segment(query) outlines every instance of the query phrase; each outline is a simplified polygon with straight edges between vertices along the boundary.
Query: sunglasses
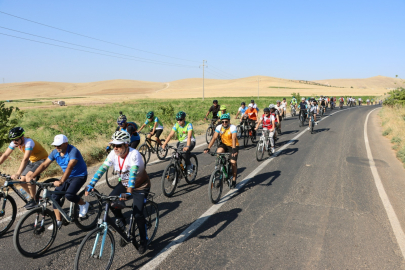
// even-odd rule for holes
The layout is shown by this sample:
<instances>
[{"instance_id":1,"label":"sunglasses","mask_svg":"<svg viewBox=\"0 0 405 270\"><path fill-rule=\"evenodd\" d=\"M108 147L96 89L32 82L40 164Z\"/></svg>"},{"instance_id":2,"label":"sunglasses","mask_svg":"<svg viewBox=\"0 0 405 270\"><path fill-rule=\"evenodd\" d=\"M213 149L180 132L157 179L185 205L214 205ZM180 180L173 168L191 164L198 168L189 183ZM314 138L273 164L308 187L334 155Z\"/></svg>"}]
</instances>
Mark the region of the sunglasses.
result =
<instances>
[{"instance_id":1,"label":"sunglasses","mask_svg":"<svg viewBox=\"0 0 405 270\"><path fill-rule=\"evenodd\" d=\"M63 145L54 145L55 148L59 148Z\"/></svg>"},{"instance_id":2,"label":"sunglasses","mask_svg":"<svg viewBox=\"0 0 405 270\"><path fill-rule=\"evenodd\" d=\"M14 139L11 141L15 142L19 141L21 138L16 138L18 139Z\"/></svg>"},{"instance_id":3,"label":"sunglasses","mask_svg":"<svg viewBox=\"0 0 405 270\"><path fill-rule=\"evenodd\" d=\"M229 123L229 121L225 120L227 121L220 121L223 123Z\"/></svg>"},{"instance_id":4,"label":"sunglasses","mask_svg":"<svg viewBox=\"0 0 405 270\"><path fill-rule=\"evenodd\" d=\"M179 122L183 121L185 119L179 119L181 120L176 120Z\"/></svg>"},{"instance_id":5,"label":"sunglasses","mask_svg":"<svg viewBox=\"0 0 405 270\"><path fill-rule=\"evenodd\" d=\"M114 148L121 148L123 144L111 144L111 147Z\"/></svg>"}]
</instances>

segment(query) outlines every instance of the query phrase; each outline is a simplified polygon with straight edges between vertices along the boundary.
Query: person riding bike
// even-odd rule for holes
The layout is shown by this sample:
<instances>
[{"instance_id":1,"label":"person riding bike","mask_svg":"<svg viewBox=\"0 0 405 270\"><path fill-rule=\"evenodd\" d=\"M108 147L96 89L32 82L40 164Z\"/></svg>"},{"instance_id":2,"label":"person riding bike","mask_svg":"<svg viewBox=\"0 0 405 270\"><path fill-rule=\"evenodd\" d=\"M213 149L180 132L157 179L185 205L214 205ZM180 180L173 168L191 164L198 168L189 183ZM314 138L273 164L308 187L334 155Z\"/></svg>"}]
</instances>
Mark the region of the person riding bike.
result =
<instances>
[{"instance_id":1,"label":"person riding bike","mask_svg":"<svg viewBox=\"0 0 405 270\"><path fill-rule=\"evenodd\" d=\"M118 227L125 231L126 222L121 209L125 207L125 202L132 194L132 211L139 229L140 241L140 246L138 250L139 254L143 254L146 250L147 243L147 239L144 211L145 200L149 193L151 187L151 183L148 175L145 169L145 165L142 156L138 151L130 146L130 134L124 131L117 131L112 135L110 144L113 149L94 175L86 189L85 195L87 196L89 191L93 191L96 184L108 169L109 167L113 166L119 177L119 183L108 196L120 196L120 201L116 202L111 205L111 209L116 219L115 222Z\"/></svg>"},{"instance_id":2,"label":"person riding bike","mask_svg":"<svg viewBox=\"0 0 405 270\"><path fill-rule=\"evenodd\" d=\"M218 113L220 109L220 105L219 105L217 100L213 100L213 104L209 109L209 110L206 115L204 119L207 120L208 115L212 112L212 117L213 119L217 119L219 118Z\"/></svg>"},{"instance_id":3,"label":"person riding bike","mask_svg":"<svg viewBox=\"0 0 405 270\"><path fill-rule=\"evenodd\" d=\"M157 144L161 146L161 142L159 138L163 131L163 125L159 119L155 116L153 111L151 111L146 114L146 120L139 130L139 132L147 125L148 125L150 134L147 135L148 140L149 139L153 136L155 135Z\"/></svg>"},{"instance_id":4,"label":"person riding bike","mask_svg":"<svg viewBox=\"0 0 405 270\"><path fill-rule=\"evenodd\" d=\"M257 110L258 113L259 111L259 109L257 105L253 99L252 99L250 104L252 104L253 108Z\"/></svg>"},{"instance_id":5,"label":"person riding bike","mask_svg":"<svg viewBox=\"0 0 405 270\"><path fill-rule=\"evenodd\" d=\"M307 117L308 109L308 104L305 99L304 96L298 106L298 107L300 111L300 115L301 113L302 112L304 120L303 121L304 123Z\"/></svg>"},{"instance_id":6,"label":"person riding bike","mask_svg":"<svg viewBox=\"0 0 405 270\"><path fill-rule=\"evenodd\" d=\"M165 142L162 146L163 149L165 149L167 144L174 135L177 135L178 142L176 147L182 149L185 153L182 154L185 160L187 172L188 174L192 174L194 169L192 164L190 160L191 152L195 147L196 141L194 134L193 125L185 120L186 116L186 112L181 111L176 114L176 118L177 122L173 127Z\"/></svg>"},{"instance_id":7,"label":"person riding bike","mask_svg":"<svg viewBox=\"0 0 405 270\"><path fill-rule=\"evenodd\" d=\"M275 123L275 116L271 114L270 113L270 109L268 108L264 108L264 113L260 119L255 129L256 130L258 130L259 127L262 122L263 131L265 135L266 141L269 136L270 136L271 153L272 151L273 155L275 151L274 147L274 143Z\"/></svg>"},{"instance_id":8,"label":"person riding bike","mask_svg":"<svg viewBox=\"0 0 405 270\"><path fill-rule=\"evenodd\" d=\"M311 107L310 105L308 112L309 116L313 115L314 117L314 121L315 125L318 125L316 117L317 115L318 112L319 114L319 109L317 101L314 98L311 103ZM310 130L311 126L311 121L309 121L309 125L308 129Z\"/></svg>"},{"instance_id":9,"label":"person riding bike","mask_svg":"<svg viewBox=\"0 0 405 270\"><path fill-rule=\"evenodd\" d=\"M256 124L258 113L257 109L253 108L253 106L251 102L248 106L248 108L245 112L244 114L244 118L248 117L247 118L248 120L248 124L251 126L253 134L251 135L255 136L256 134L254 128Z\"/></svg>"},{"instance_id":10,"label":"person riding bike","mask_svg":"<svg viewBox=\"0 0 405 270\"><path fill-rule=\"evenodd\" d=\"M325 112L326 104L326 100L321 94L320 100L319 98L320 104L320 110L323 110L324 114Z\"/></svg>"},{"instance_id":11,"label":"person riding bike","mask_svg":"<svg viewBox=\"0 0 405 270\"><path fill-rule=\"evenodd\" d=\"M290 100L290 105L293 105L297 111L297 104L298 106L297 102L298 103L296 98L294 97L296 96L293 96L291 102Z\"/></svg>"},{"instance_id":12,"label":"person riding bike","mask_svg":"<svg viewBox=\"0 0 405 270\"><path fill-rule=\"evenodd\" d=\"M270 111L270 115L273 115L275 120L275 128L278 129L279 127L280 120L279 113L274 104L270 104L269 107ZM275 132L274 135L274 140L276 141L278 140L277 136L277 132Z\"/></svg>"},{"instance_id":13,"label":"person riding bike","mask_svg":"<svg viewBox=\"0 0 405 270\"><path fill-rule=\"evenodd\" d=\"M241 106L238 110L237 115L236 113L235 119L238 119L236 118L240 115L239 114L241 115L241 120L239 121L243 121L242 120L243 115L248 108L245 104L245 102L241 102Z\"/></svg>"},{"instance_id":14,"label":"person riding bike","mask_svg":"<svg viewBox=\"0 0 405 270\"><path fill-rule=\"evenodd\" d=\"M62 192L66 192L64 195L58 194L52 194L52 198L60 205L60 201L63 195L68 200L68 201L79 204L79 217L83 217L88 213L89 203L80 198L77 194L81 188L86 182L88 174L87 171L87 166L79 150L68 142L68 138L63 133L55 136L52 144L55 148L49 155L45 161L36 169L34 173L27 177L27 182L32 180L48 168L50 164L54 161L61 167L63 174L60 180L53 182L56 191ZM59 211L53 206L58 228L62 227L62 217ZM47 230L53 230L53 225L50 225Z\"/></svg>"},{"instance_id":15,"label":"person riding bike","mask_svg":"<svg viewBox=\"0 0 405 270\"><path fill-rule=\"evenodd\" d=\"M217 153L228 153L226 152L232 153L230 160L232 168L232 172L233 176L232 181L231 188L235 188L236 184L237 172L237 161L239 149L239 143L237 137L237 129L235 125L230 124L230 114L223 114L220 119L222 124L216 127L214 135L206 149L205 148L204 153L209 153L210 149L215 142L219 135L221 139L221 143L217 149Z\"/></svg>"},{"instance_id":16,"label":"person riding bike","mask_svg":"<svg viewBox=\"0 0 405 270\"><path fill-rule=\"evenodd\" d=\"M340 106L341 107L343 107L345 100L343 96L341 96L339 100Z\"/></svg>"},{"instance_id":17,"label":"person riding bike","mask_svg":"<svg viewBox=\"0 0 405 270\"><path fill-rule=\"evenodd\" d=\"M225 105L221 105L220 108L220 110L217 115L218 115L219 118L224 114L228 113L226 111L227 109ZM218 122L220 123L220 118Z\"/></svg>"},{"instance_id":18,"label":"person riding bike","mask_svg":"<svg viewBox=\"0 0 405 270\"><path fill-rule=\"evenodd\" d=\"M283 98L282 103L281 101L281 106L283 109L283 116L286 117L287 113L286 115L287 111L287 105L286 98Z\"/></svg>"},{"instance_id":19,"label":"person riding bike","mask_svg":"<svg viewBox=\"0 0 405 270\"><path fill-rule=\"evenodd\" d=\"M130 147L136 149L140 142L140 137L137 131L138 127L136 123L134 122L127 122L127 118L126 116L121 114L118 118L117 121L118 126L115 131L123 131L128 132L131 136L130 141ZM111 149L109 145L106 149L107 151Z\"/></svg>"},{"instance_id":20,"label":"person riding bike","mask_svg":"<svg viewBox=\"0 0 405 270\"><path fill-rule=\"evenodd\" d=\"M284 110L280 101L281 100L277 100L276 103L275 107L277 111L278 110L280 114L280 120L284 115Z\"/></svg>"},{"instance_id":21,"label":"person riding bike","mask_svg":"<svg viewBox=\"0 0 405 270\"><path fill-rule=\"evenodd\" d=\"M8 147L5 151L0 158L0 166L11 154L16 147L23 153L23 157L21 162L19 168L16 173L11 176L12 180L17 180L20 178L21 181L26 182L26 180L31 178L32 173L45 161L48 156L47 152L40 143L28 137L25 137L25 132L23 128L19 127L14 127L9 132L8 137L11 141ZM27 209L30 209L36 206L37 202L35 200L36 189L36 185L21 184L21 187L32 197L24 207Z\"/></svg>"}]
</instances>

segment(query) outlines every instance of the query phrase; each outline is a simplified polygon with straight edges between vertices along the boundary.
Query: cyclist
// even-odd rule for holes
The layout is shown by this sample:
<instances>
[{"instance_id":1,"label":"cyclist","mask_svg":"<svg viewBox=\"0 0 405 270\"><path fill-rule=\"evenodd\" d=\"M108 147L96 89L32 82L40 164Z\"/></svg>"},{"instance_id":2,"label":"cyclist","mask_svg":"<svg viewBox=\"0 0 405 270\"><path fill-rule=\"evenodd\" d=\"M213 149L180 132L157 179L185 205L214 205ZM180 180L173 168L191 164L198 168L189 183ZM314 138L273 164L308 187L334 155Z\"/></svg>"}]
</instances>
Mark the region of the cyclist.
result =
<instances>
[{"instance_id":1,"label":"cyclist","mask_svg":"<svg viewBox=\"0 0 405 270\"><path fill-rule=\"evenodd\" d=\"M283 98L282 103L281 101L281 106L283 109L283 116L286 117L287 104L286 99L287 98Z\"/></svg>"},{"instance_id":2,"label":"cyclist","mask_svg":"<svg viewBox=\"0 0 405 270\"><path fill-rule=\"evenodd\" d=\"M340 108L342 108L344 104L345 99L344 98L342 95L339 100L340 104Z\"/></svg>"},{"instance_id":3,"label":"cyclist","mask_svg":"<svg viewBox=\"0 0 405 270\"><path fill-rule=\"evenodd\" d=\"M68 200L79 205L80 209L79 213L79 217L84 217L87 213L89 207L89 203L82 200L77 194L81 188L86 182L88 174L87 171L87 166L79 150L68 142L68 138L63 133L55 136L52 144L55 148L49 155L47 159L40 165L30 177L27 177L27 182L30 181L39 175L48 168L50 164L54 161L60 166L63 171L63 175L59 180L54 182L55 191L66 192L64 195L59 194L52 194L52 198L60 205L60 199L64 196ZM62 227L62 217L59 211L53 206L58 228ZM53 231L53 224L47 228Z\"/></svg>"},{"instance_id":4,"label":"cyclist","mask_svg":"<svg viewBox=\"0 0 405 270\"><path fill-rule=\"evenodd\" d=\"M371 105L374 105L374 99L371 99Z\"/></svg>"},{"instance_id":5,"label":"cyclist","mask_svg":"<svg viewBox=\"0 0 405 270\"><path fill-rule=\"evenodd\" d=\"M254 101L255 100L251 100L251 103L249 104L252 104L253 108L257 110L258 113L259 111L259 109L257 105Z\"/></svg>"},{"instance_id":6,"label":"cyclist","mask_svg":"<svg viewBox=\"0 0 405 270\"><path fill-rule=\"evenodd\" d=\"M358 103L360 107L361 106L362 100L360 96L358 99Z\"/></svg>"},{"instance_id":7,"label":"cyclist","mask_svg":"<svg viewBox=\"0 0 405 270\"><path fill-rule=\"evenodd\" d=\"M280 115L280 120L283 116L284 110L283 110L280 100L277 100L276 103L275 108L279 111Z\"/></svg>"},{"instance_id":8,"label":"cyclist","mask_svg":"<svg viewBox=\"0 0 405 270\"><path fill-rule=\"evenodd\" d=\"M116 219L115 222L118 227L125 231L126 222L121 209L125 208L125 200L130 199L131 194L133 199L132 206L132 210L139 229L140 241L140 246L138 250L139 254L143 254L146 250L147 238L146 231L145 218L143 214L145 200L149 194L151 183L145 168L145 164L141 155L137 150L129 146L130 142L130 134L124 131L116 131L112 136L112 140L110 143L114 151L111 151L106 159L94 175L86 189L86 197L89 191L92 191L99 180L108 169L109 167L114 166L115 171L119 172L119 183L108 196L120 196L120 201L112 204L111 209Z\"/></svg>"},{"instance_id":9,"label":"cyclist","mask_svg":"<svg viewBox=\"0 0 405 270\"><path fill-rule=\"evenodd\" d=\"M313 115L314 117L314 121L315 125L318 125L316 117L317 115L318 112L319 114L319 109L317 101L314 99L312 100L311 101L311 107L310 105L308 112L310 117L310 115ZM311 126L311 121L309 121L309 125L308 129L310 130Z\"/></svg>"},{"instance_id":10,"label":"cyclist","mask_svg":"<svg viewBox=\"0 0 405 270\"><path fill-rule=\"evenodd\" d=\"M267 138L270 136L271 153L274 154L275 150L274 147L275 119L274 115L270 114L270 109L268 108L264 108L264 113L260 119L255 129L257 131L259 127L262 122L263 131L266 139L267 142Z\"/></svg>"},{"instance_id":11,"label":"cyclist","mask_svg":"<svg viewBox=\"0 0 405 270\"><path fill-rule=\"evenodd\" d=\"M147 118L145 122L141 127L139 130L139 132L147 125L148 125L150 134L147 135L148 140L149 139L153 136L155 135L157 144L161 146L161 142L159 138L163 131L163 125L159 119L155 116L153 111L151 111L147 113L146 118Z\"/></svg>"},{"instance_id":12,"label":"cyclist","mask_svg":"<svg viewBox=\"0 0 405 270\"><path fill-rule=\"evenodd\" d=\"M233 176L232 181L231 188L235 188L236 184L237 172L237 162L239 147L239 143L237 137L237 130L236 126L230 123L230 114L223 114L220 118L222 124L217 126L214 134L208 146L204 151L204 153L209 153L210 149L216 140L219 135L221 139L221 143L217 149L217 153L225 153L227 152L232 153L230 160L232 168L232 172Z\"/></svg>"},{"instance_id":13,"label":"cyclist","mask_svg":"<svg viewBox=\"0 0 405 270\"><path fill-rule=\"evenodd\" d=\"M209 110L206 115L204 119L207 120L208 115L212 112L212 117L213 119L217 119L220 117L217 115L220 109L220 105L219 105L217 100L213 100L213 104L209 109Z\"/></svg>"},{"instance_id":14,"label":"cyclist","mask_svg":"<svg viewBox=\"0 0 405 270\"><path fill-rule=\"evenodd\" d=\"M290 107L291 105L295 107L296 110L297 108L297 103L298 103L296 98L294 97L296 96L293 96L291 101L290 102Z\"/></svg>"},{"instance_id":15,"label":"cyclist","mask_svg":"<svg viewBox=\"0 0 405 270\"><path fill-rule=\"evenodd\" d=\"M320 106L320 110L323 110L324 114L325 112L326 101L322 95L321 94L320 100L319 98Z\"/></svg>"},{"instance_id":16,"label":"cyclist","mask_svg":"<svg viewBox=\"0 0 405 270\"><path fill-rule=\"evenodd\" d=\"M248 120L248 124L251 126L253 133L252 135L255 136L256 134L254 128L256 124L258 112L257 109L253 108L253 106L251 102L248 106L248 108L245 112L244 115L245 119L247 116Z\"/></svg>"},{"instance_id":17,"label":"cyclist","mask_svg":"<svg viewBox=\"0 0 405 270\"><path fill-rule=\"evenodd\" d=\"M194 149L196 141L194 134L193 125L185 120L186 116L186 112L181 111L176 114L176 118L177 122L173 127L165 142L162 146L163 149L165 149L167 144L174 135L177 135L178 142L177 144L177 148L181 148L185 153L182 154L185 160L187 172L188 174L192 174L194 169L191 163L190 158L190 152Z\"/></svg>"},{"instance_id":18,"label":"cyclist","mask_svg":"<svg viewBox=\"0 0 405 270\"><path fill-rule=\"evenodd\" d=\"M0 158L0 165L8 158L16 147L23 153L23 157L18 170L10 177L14 180L21 178L21 181L25 182L32 174L45 160L48 156L47 152L40 143L28 137L25 137L25 132L23 128L19 127L15 127L10 130L8 136L11 142L6 150ZM36 189L35 185L22 184L21 187L32 197L25 206L26 209L30 209L36 206L35 197Z\"/></svg>"},{"instance_id":19,"label":"cyclist","mask_svg":"<svg viewBox=\"0 0 405 270\"><path fill-rule=\"evenodd\" d=\"M308 104L305 99L304 97L303 97L299 105L298 106L298 107L300 111L300 115L301 113L302 112L304 120L303 122L305 122L307 116L308 108Z\"/></svg>"},{"instance_id":20,"label":"cyclist","mask_svg":"<svg viewBox=\"0 0 405 270\"><path fill-rule=\"evenodd\" d=\"M275 120L275 128L278 129L279 129L279 124L280 120L278 119L280 119L278 110L276 110L276 108L274 104L270 104L269 106L270 112L270 114L274 116ZM274 135L274 140L276 141L278 140L277 136L277 132L275 132ZM281 130L278 131L281 133Z\"/></svg>"},{"instance_id":21,"label":"cyclist","mask_svg":"<svg viewBox=\"0 0 405 270\"><path fill-rule=\"evenodd\" d=\"M236 113L235 119L238 119L236 118L240 115L239 114L241 115L241 120L239 121L242 121L242 117L245 112L247 109L246 104L245 106L245 102L243 102L242 101L241 106L238 110L237 115Z\"/></svg>"},{"instance_id":22,"label":"cyclist","mask_svg":"<svg viewBox=\"0 0 405 270\"><path fill-rule=\"evenodd\" d=\"M281 134L281 124L282 118L284 111L282 107L281 108L281 103L278 99L275 106L276 111L275 112L275 113L277 117L277 124L276 128L278 129L280 134Z\"/></svg>"},{"instance_id":23,"label":"cyclist","mask_svg":"<svg viewBox=\"0 0 405 270\"><path fill-rule=\"evenodd\" d=\"M136 123L134 122L127 122L127 117L124 115L120 115L117 120L118 128L117 126L116 131L123 131L128 132L131 136L130 142L130 146L135 149L139 145L140 141L140 137L137 131L138 127ZM107 150L109 150L110 149L108 145Z\"/></svg>"},{"instance_id":24,"label":"cyclist","mask_svg":"<svg viewBox=\"0 0 405 270\"><path fill-rule=\"evenodd\" d=\"M217 115L218 115L219 118L224 114L228 113L226 111L227 109L225 105L221 105L220 108L220 110Z\"/></svg>"}]
</instances>

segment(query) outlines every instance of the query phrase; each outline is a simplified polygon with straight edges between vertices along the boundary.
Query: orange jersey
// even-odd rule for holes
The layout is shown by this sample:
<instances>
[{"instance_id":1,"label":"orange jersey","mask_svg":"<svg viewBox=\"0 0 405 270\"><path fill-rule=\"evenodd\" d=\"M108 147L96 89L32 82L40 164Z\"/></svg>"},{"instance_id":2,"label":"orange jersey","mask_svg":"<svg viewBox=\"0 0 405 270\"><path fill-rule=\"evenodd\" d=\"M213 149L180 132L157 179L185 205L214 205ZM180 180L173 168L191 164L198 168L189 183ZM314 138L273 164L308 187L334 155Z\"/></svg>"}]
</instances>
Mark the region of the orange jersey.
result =
<instances>
[{"instance_id":1,"label":"orange jersey","mask_svg":"<svg viewBox=\"0 0 405 270\"><path fill-rule=\"evenodd\" d=\"M247 115L250 120L258 121L257 120L257 114L258 114L257 110L253 108L251 111L250 108L246 110L244 114L245 115Z\"/></svg>"}]
</instances>

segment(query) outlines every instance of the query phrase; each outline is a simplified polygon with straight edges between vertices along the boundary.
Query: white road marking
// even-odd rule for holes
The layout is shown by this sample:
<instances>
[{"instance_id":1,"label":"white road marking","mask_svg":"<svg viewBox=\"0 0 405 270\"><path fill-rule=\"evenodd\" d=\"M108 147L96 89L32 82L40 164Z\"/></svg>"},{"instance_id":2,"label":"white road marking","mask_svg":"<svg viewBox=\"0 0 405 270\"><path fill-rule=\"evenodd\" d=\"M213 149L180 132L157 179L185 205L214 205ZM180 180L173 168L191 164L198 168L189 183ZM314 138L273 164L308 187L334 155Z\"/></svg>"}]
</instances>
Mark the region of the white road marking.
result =
<instances>
[{"instance_id":1,"label":"white road marking","mask_svg":"<svg viewBox=\"0 0 405 270\"><path fill-rule=\"evenodd\" d=\"M398 244L402 253L403 258L405 258L405 235L403 231L398 218L391 204L383 185L373 158L370 147L367 133L367 129L369 116L376 108L368 113L365 121L364 128L364 137L367 154L371 171L381 200L385 209L392 228Z\"/></svg>"}]
</instances>

